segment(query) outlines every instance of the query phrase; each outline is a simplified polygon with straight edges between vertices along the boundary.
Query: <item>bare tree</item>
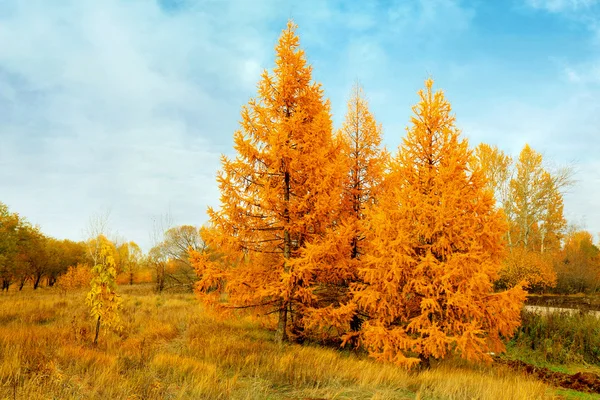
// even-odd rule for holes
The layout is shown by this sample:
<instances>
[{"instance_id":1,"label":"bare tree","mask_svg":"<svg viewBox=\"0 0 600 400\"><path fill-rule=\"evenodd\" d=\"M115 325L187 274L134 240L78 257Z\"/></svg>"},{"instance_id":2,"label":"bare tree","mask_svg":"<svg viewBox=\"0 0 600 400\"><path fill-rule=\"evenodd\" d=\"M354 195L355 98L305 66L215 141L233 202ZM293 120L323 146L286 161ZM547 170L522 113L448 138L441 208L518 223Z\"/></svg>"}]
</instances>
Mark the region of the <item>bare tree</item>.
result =
<instances>
[{"instance_id":1,"label":"bare tree","mask_svg":"<svg viewBox=\"0 0 600 400\"><path fill-rule=\"evenodd\" d=\"M154 269L156 277L156 292L162 292L165 288L166 268L168 259L166 255L162 244L163 240L164 234L173 224L170 212L168 212L163 215L152 218L152 230L150 233L150 239L152 246L147 256L146 261L151 268Z\"/></svg>"},{"instance_id":2,"label":"bare tree","mask_svg":"<svg viewBox=\"0 0 600 400\"><path fill-rule=\"evenodd\" d=\"M95 214L90 217L87 225L84 231L84 237L86 238L87 248L87 255L94 265L98 263L100 248L99 243L96 239L101 235L108 236L110 232L108 226L111 212L109 208L103 211Z\"/></svg>"}]
</instances>

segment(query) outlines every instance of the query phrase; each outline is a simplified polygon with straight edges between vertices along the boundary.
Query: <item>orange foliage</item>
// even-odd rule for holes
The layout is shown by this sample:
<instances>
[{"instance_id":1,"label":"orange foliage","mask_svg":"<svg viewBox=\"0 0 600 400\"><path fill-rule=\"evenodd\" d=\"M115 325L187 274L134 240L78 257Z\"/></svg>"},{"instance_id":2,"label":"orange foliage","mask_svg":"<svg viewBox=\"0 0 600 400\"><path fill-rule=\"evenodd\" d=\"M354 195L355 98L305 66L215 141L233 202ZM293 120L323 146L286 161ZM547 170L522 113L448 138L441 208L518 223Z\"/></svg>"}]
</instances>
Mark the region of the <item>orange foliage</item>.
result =
<instances>
[{"instance_id":1,"label":"orange foliage","mask_svg":"<svg viewBox=\"0 0 600 400\"><path fill-rule=\"evenodd\" d=\"M90 267L86 264L78 264L74 267L72 266L68 268L67 272L59 277L56 284L62 290L66 292L71 291L89 286L92 278L92 273Z\"/></svg>"},{"instance_id":2,"label":"orange foliage","mask_svg":"<svg viewBox=\"0 0 600 400\"><path fill-rule=\"evenodd\" d=\"M510 287L519 282L525 281L529 290L535 291L544 290L555 286L557 281L556 273L553 267L553 263L554 255L548 252L544 253L529 250L522 246L517 246L511 250L505 259L503 267L500 272L499 286L504 287Z\"/></svg>"},{"instance_id":3,"label":"orange foliage","mask_svg":"<svg viewBox=\"0 0 600 400\"><path fill-rule=\"evenodd\" d=\"M355 299L362 311L370 316L362 326L361 339L373 357L406 366L413 366L421 360L444 357L454 351L469 360L491 360L488 351L501 351L505 348L500 337L511 335L520 322L520 313L526 293L518 286L506 292L494 293L493 283L497 278L504 250L502 237L507 228L502 212L496 209L491 191L485 189L487 183L481 169L472 169L472 153L454 123L450 105L441 91L432 93L432 80L426 80L426 90L419 92L420 101L413 109L412 123L395 159L391 162L391 172L384 183L387 190L380 195L378 203L367 215L367 251L359 272L364 284L357 284L354 289Z\"/></svg>"},{"instance_id":4,"label":"orange foliage","mask_svg":"<svg viewBox=\"0 0 600 400\"><path fill-rule=\"evenodd\" d=\"M208 209L211 225L201 231L207 249L189 253L199 279L195 289L201 299L221 309L252 309L256 313L279 313L277 340L287 340L288 331L304 336L316 331L363 344L374 357L407 366L454 352L469 360L490 361L489 351L503 351L502 337L510 336L519 324L525 292L520 281L509 290L496 293L492 284L497 280L505 252L503 237L509 231L504 212L496 207L491 179L500 176L507 194L510 159L494 148L484 148L475 156L455 125L450 107L442 92L432 93L432 81L428 79L419 104L415 106L411 126L397 156L391 162L386 151L380 148L381 130L370 113L360 87L356 87L348 105L346 120L338 135L333 137L328 102L324 101L321 86L312 82L311 71L299 46L294 24L289 22L276 47L276 66L273 73L264 72L258 86L258 96L242 109L241 130L234 134L236 159L223 158L218 180L221 196L221 209ZM293 329L287 329L290 315ZM539 224L536 229L550 229Z\"/></svg>"},{"instance_id":5,"label":"orange foliage","mask_svg":"<svg viewBox=\"0 0 600 400\"><path fill-rule=\"evenodd\" d=\"M287 340L288 315L293 312L292 319L298 321L299 305L312 303L315 299L311 287L315 279L315 270L311 268L293 268L289 261L301 256L301 249L327 229L336 216L332 206L339 202L341 173L338 160L340 153L333 138L329 102L324 100L321 85L312 81L312 69L306 62L304 52L299 49L299 39L295 32L296 26L290 22L282 34L276 49L276 66L273 73L264 72L258 86L258 96L242 109L241 130L234 135L236 158L232 160L222 156L222 168L217 178L221 194L221 210L207 210L214 229L202 231L202 236L209 247L224 253L217 263L203 253L191 252L191 257L200 279L197 285L197 293L206 300L218 299L219 288L227 290L228 307L258 308L261 312L279 312L278 340Z\"/></svg>"},{"instance_id":6,"label":"orange foliage","mask_svg":"<svg viewBox=\"0 0 600 400\"><path fill-rule=\"evenodd\" d=\"M318 299L316 306L307 308L304 322L307 328L312 327L331 330L337 336L359 329L361 321L356 312L356 306L349 295L349 286L358 280L357 271L361 256L364 252L364 239L362 224L365 211L369 206L375 204L389 157L388 153L381 146L382 130L371 113L361 85L356 84L353 88L347 107L346 117L338 136L341 143L341 152L345 176L342 182L343 189L338 221L323 237L309 244L302 250L303 256L294 262L298 265L316 271L319 285L314 292Z\"/></svg>"},{"instance_id":7,"label":"orange foliage","mask_svg":"<svg viewBox=\"0 0 600 400\"><path fill-rule=\"evenodd\" d=\"M600 248L594 244L593 237L590 233L584 230L571 229L568 233L565 238L563 247L556 258L555 265L558 283L557 288L562 292L573 293L589 291L593 292L598 289L600 282Z\"/></svg>"},{"instance_id":8,"label":"orange foliage","mask_svg":"<svg viewBox=\"0 0 600 400\"><path fill-rule=\"evenodd\" d=\"M124 272L117 275L116 280L117 284L119 285L134 284L149 283L153 282L153 278L152 271L145 269L140 269L132 273L128 272Z\"/></svg>"}]
</instances>

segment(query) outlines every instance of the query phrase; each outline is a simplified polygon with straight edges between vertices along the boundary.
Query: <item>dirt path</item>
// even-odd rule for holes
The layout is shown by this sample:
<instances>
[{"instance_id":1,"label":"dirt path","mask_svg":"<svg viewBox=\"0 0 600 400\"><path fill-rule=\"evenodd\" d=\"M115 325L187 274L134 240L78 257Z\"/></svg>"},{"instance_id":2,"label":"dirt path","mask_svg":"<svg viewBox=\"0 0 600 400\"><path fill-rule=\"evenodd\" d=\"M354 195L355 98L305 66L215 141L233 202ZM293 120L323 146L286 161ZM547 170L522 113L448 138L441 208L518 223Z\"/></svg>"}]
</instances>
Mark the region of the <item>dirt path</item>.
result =
<instances>
[{"instance_id":1,"label":"dirt path","mask_svg":"<svg viewBox=\"0 0 600 400\"><path fill-rule=\"evenodd\" d=\"M552 371L547 368L537 367L519 360L511 360L495 359L498 364L506 365L515 370L534 377L550 385L583 392L592 393L600 393L600 376L592 373L584 372L579 372L574 374L570 374Z\"/></svg>"}]
</instances>

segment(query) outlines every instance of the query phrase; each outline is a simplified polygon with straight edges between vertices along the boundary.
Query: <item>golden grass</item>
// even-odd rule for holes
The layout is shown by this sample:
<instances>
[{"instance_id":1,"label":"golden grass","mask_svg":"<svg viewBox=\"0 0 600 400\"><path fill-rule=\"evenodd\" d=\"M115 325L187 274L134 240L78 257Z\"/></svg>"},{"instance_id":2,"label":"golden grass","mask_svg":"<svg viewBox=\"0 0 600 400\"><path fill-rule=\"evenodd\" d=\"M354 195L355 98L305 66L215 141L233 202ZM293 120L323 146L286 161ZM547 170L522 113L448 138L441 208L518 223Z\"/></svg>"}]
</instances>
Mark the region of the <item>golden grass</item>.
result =
<instances>
[{"instance_id":1,"label":"golden grass","mask_svg":"<svg viewBox=\"0 0 600 400\"><path fill-rule=\"evenodd\" d=\"M176 294L154 295L149 286L120 287L124 299L123 330L120 334L102 329L98 346L93 346L93 322L88 316L84 301L85 292L62 295L57 290L47 289L0 295L0 398L37 399L57 398L64 399L98 398L111 399L535 399L553 398L552 392L543 384L499 367L471 367L458 363L444 363L424 372L411 372L350 353L315 346L277 345L272 338L272 333L248 319L223 320L203 311L192 295Z\"/></svg>"}]
</instances>

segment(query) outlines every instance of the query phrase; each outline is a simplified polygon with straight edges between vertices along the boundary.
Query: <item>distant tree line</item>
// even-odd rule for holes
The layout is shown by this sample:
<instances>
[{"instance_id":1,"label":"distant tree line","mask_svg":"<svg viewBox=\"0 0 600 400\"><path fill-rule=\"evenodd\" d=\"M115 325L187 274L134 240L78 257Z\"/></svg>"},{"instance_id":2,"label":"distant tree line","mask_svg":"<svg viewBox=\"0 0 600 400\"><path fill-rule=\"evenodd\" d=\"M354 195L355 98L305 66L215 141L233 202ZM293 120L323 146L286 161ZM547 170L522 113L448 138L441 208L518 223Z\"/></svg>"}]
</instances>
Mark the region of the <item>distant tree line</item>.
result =
<instances>
[{"instance_id":1,"label":"distant tree line","mask_svg":"<svg viewBox=\"0 0 600 400\"><path fill-rule=\"evenodd\" d=\"M42 285L51 287L57 284L64 290L71 290L89 286L93 264L93 254L89 252L90 245L99 235L94 235L85 241L61 240L45 235L38 226L34 226L23 217L9 210L8 206L0 202L0 283L3 291L8 290L11 286L19 290L30 284L36 290ZM157 291L168 290L177 290L192 291L196 278L195 270L190 263L188 251L204 251L204 244L196 227L189 225L169 227L159 233L160 240L145 254L137 243L117 237L110 240L105 238L107 248L114 259L118 284L154 283Z\"/></svg>"}]
</instances>

